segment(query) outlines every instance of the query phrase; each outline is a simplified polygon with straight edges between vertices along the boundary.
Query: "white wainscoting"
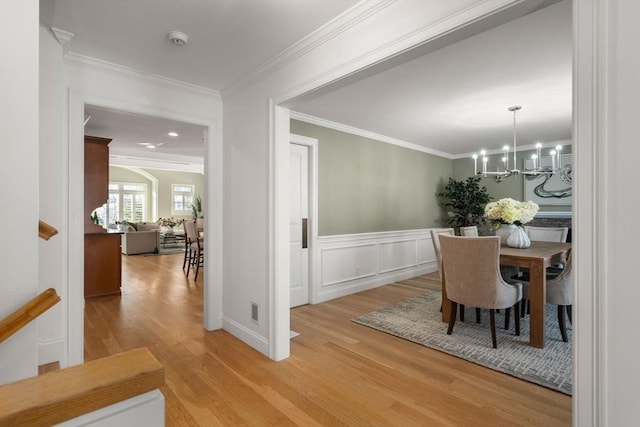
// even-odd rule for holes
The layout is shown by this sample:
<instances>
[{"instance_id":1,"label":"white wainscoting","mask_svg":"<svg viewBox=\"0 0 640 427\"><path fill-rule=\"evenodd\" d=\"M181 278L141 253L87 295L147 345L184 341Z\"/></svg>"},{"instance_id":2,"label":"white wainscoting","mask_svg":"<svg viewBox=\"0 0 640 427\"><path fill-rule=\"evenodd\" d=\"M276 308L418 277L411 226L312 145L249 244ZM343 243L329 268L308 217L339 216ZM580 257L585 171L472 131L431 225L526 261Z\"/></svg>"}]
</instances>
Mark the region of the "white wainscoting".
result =
<instances>
[{"instance_id":1,"label":"white wainscoting","mask_svg":"<svg viewBox=\"0 0 640 427\"><path fill-rule=\"evenodd\" d=\"M437 266L429 229L413 230L317 237L317 249L319 256L315 257L310 298L311 303L318 303L401 280L436 271Z\"/></svg>"}]
</instances>

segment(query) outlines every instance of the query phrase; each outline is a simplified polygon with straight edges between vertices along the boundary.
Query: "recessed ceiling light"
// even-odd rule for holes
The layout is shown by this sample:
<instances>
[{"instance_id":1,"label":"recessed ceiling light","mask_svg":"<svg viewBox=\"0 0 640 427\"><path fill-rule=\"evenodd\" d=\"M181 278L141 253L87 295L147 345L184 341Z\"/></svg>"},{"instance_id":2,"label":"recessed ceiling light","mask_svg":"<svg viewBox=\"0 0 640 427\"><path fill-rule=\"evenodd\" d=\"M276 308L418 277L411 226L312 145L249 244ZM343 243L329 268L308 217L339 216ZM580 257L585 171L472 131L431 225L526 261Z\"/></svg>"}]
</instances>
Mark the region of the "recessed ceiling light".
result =
<instances>
[{"instance_id":1,"label":"recessed ceiling light","mask_svg":"<svg viewBox=\"0 0 640 427\"><path fill-rule=\"evenodd\" d=\"M172 43L177 46L185 46L188 40L188 36L184 33L177 31L170 31L167 35L168 38L171 42Z\"/></svg>"},{"instance_id":2,"label":"recessed ceiling light","mask_svg":"<svg viewBox=\"0 0 640 427\"><path fill-rule=\"evenodd\" d=\"M170 132L169 131L168 136L175 137L179 136L178 135L178 133L174 132Z\"/></svg>"}]
</instances>

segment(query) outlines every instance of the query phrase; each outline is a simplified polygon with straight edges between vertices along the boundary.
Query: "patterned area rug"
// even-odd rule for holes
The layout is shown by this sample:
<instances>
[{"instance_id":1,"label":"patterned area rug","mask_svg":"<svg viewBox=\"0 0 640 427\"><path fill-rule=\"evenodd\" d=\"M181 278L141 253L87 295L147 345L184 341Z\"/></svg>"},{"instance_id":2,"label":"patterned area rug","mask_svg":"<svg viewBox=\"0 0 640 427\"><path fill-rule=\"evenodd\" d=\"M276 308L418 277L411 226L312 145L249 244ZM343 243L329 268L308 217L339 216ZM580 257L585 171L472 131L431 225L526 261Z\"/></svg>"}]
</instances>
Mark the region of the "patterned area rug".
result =
<instances>
[{"instance_id":1,"label":"patterned area rug","mask_svg":"<svg viewBox=\"0 0 640 427\"><path fill-rule=\"evenodd\" d=\"M496 315L497 340L498 348L492 349L488 310L482 310L482 324L475 324L475 308L467 308L465 314L465 322L456 321L452 335L446 335L447 325L441 321L440 305L441 301L441 293L432 291L425 294L382 309L351 319L355 322L458 357L489 368L571 395L572 391L572 363L571 326L567 320L569 343L562 342L557 321L557 306L547 305L546 336L546 344L544 349L535 348L529 345L529 316L522 317L520 337L516 336L512 316L509 331L504 330L504 311Z\"/></svg>"}]
</instances>

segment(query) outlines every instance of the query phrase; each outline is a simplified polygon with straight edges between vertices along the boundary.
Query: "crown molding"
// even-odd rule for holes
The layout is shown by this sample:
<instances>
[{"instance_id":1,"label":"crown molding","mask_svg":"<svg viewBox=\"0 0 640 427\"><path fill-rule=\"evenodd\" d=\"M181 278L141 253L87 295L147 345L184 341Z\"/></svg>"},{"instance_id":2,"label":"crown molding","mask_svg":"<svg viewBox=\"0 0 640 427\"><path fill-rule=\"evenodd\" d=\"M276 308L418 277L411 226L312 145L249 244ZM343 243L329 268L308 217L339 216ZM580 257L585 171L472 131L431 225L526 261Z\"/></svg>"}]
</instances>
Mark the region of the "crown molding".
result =
<instances>
[{"instance_id":1,"label":"crown molding","mask_svg":"<svg viewBox=\"0 0 640 427\"><path fill-rule=\"evenodd\" d=\"M359 136L371 139L417 151L449 159L454 159L451 154L436 150L413 143L379 134L358 128L343 124L320 118L299 112L291 111L290 113L291 119L297 120L335 130Z\"/></svg>"},{"instance_id":2,"label":"crown molding","mask_svg":"<svg viewBox=\"0 0 640 427\"><path fill-rule=\"evenodd\" d=\"M237 91L254 83L266 76L284 67L342 33L379 12L398 0L383 0L378 2L361 1L330 21L254 69L245 74L222 90L223 97L230 97Z\"/></svg>"},{"instance_id":3,"label":"crown molding","mask_svg":"<svg viewBox=\"0 0 640 427\"><path fill-rule=\"evenodd\" d=\"M151 73L146 72L129 67L117 64L91 57L71 52L65 54L64 59L67 64L79 68L83 68L87 67L121 75L126 75L133 78L147 81L159 86L172 89L178 89L190 92L199 95L203 95L209 97L214 97L221 101L221 96L219 91L200 86L179 80Z\"/></svg>"},{"instance_id":4,"label":"crown molding","mask_svg":"<svg viewBox=\"0 0 640 427\"><path fill-rule=\"evenodd\" d=\"M56 39L60 45L64 46L67 42L69 42L74 35L75 34L55 27L51 27L50 29Z\"/></svg>"}]
</instances>

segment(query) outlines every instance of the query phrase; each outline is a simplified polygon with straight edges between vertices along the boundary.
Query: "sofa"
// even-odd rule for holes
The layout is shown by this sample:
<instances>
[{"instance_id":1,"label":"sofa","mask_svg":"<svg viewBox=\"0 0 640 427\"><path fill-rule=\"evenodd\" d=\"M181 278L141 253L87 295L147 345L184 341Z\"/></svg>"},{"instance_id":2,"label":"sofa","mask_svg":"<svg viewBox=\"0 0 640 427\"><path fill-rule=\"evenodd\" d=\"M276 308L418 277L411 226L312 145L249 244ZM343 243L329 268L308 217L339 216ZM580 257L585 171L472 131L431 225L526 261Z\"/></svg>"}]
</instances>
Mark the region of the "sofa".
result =
<instances>
[{"instance_id":1,"label":"sofa","mask_svg":"<svg viewBox=\"0 0 640 427\"><path fill-rule=\"evenodd\" d=\"M149 253L158 253L159 249L160 235L160 226L155 223L137 223L133 224L129 223L124 225L124 234L121 235L121 250L122 254L131 255Z\"/></svg>"}]
</instances>

